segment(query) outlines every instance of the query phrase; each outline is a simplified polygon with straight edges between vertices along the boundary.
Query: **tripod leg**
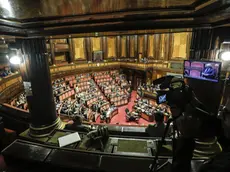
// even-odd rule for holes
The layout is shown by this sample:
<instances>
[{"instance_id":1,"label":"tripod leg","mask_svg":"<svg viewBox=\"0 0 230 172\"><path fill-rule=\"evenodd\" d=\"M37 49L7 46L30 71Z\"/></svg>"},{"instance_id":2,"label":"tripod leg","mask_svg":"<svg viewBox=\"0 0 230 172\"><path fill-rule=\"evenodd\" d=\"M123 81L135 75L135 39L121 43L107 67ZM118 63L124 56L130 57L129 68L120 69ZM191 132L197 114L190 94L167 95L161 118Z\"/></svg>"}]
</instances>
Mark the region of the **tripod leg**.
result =
<instances>
[{"instance_id":1,"label":"tripod leg","mask_svg":"<svg viewBox=\"0 0 230 172\"><path fill-rule=\"evenodd\" d=\"M191 160L193 156L193 151L195 147L195 142L193 138L178 138L180 139L176 139L176 147L174 148L175 150L175 155L174 153L173 159L172 172L176 172L181 171L186 172L190 172L191 166Z\"/></svg>"},{"instance_id":2,"label":"tripod leg","mask_svg":"<svg viewBox=\"0 0 230 172\"><path fill-rule=\"evenodd\" d=\"M164 135L162 136L161 140L157 145L157 149L154 160L153 161L153 162L150 167L150 172L153 172L151 171L155 172L157 171L158 161L158 156L160 155L162 147L165 141L165 138L168 132L170 124L174 119L169 119L167 123L166 127L164 131Z\"/></svg>"}]
</instances>

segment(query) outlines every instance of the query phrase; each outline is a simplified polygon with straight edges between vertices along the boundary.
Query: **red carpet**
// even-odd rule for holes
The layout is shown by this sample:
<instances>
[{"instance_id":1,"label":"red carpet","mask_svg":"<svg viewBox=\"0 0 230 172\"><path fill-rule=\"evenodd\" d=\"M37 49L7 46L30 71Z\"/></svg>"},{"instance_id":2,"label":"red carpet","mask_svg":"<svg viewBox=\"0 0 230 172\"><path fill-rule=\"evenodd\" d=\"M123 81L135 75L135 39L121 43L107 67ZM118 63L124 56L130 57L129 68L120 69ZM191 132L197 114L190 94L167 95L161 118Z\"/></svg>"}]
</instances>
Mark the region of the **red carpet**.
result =
<instances>
[{"instance_id":1,"label":"red carpet","mask_svg":"<svg viewBox=\"0 0 230 172\"><path fill-rule=\"evenodd\" d=\"M129 103L127 105L121 106L118 108L118 114L114 116L111 120L111 124L128 125L140 125L145 126L149 124L150 123L155 123L153 122L149 122L141 118L140 119L138 123L134 122L126 122L125 113L126 115L125 110L127 108L130 110L128 111L132 111L132 108L134 104L134 100L136 100L136 95L137 95L136 91L133 91L131 94L131 98ZM100 123L100 118L98 118L96 122L96 123Z\"/></svg>"}]
</instances>

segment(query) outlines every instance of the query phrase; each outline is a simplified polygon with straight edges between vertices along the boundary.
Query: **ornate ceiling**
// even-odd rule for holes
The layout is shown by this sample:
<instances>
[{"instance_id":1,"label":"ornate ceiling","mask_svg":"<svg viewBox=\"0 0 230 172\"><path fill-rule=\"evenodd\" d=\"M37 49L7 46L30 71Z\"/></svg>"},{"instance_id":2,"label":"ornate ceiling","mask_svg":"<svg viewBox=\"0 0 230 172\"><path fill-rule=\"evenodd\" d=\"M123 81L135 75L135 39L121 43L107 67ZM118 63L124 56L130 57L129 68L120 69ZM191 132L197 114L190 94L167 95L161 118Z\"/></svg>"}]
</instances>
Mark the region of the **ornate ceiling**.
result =
<instances>
[{"instance_id":1,"label":"ornate ceiling","mask_svg":"<svg viewBox=\"0 0 230 172\"><path fill-rule=\"evenodd\" d=\"M22 19L45 17L67 16L78 15L94 14L103 13L109 13L113 12L130 11L143 10L150 9L150 10L158 8L175 8L186 7L190 8L190 7L195 5L199 0L33 0L35 1L27 0L0 0L1 7L0 8L0 15L5 18Z\"/></svg>"},{"instance_id":2,"label":"ornate ceiling","mask_svg":"<svg viewBox=\"0 0 230 172\"><path fill-rule=\"evenodd\" d=\"M214 27L228 23L230 18L229 12L230 10L230 0L0 0L0 33L5 35L26 36L32 37L37 36L43 36L85 33L99 32L116 31L135 30L158 29L196 28L210 27Z\"/></svg>"}]
</instances>

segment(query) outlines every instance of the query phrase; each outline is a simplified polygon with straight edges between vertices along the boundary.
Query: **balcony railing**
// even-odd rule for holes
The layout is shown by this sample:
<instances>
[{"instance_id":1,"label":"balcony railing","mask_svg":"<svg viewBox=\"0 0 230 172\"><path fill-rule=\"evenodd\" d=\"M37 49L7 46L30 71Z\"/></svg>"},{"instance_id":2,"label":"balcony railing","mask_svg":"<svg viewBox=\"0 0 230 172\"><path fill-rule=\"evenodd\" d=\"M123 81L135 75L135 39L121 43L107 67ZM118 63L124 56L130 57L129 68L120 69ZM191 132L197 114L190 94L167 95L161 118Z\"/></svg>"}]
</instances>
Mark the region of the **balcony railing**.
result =
<instances>
[{"instance_id":1,"label":"balcony railing","mask_svg":"<svg viewBox=\"0 0 230 172\"><path fill-rule=\"evenodd\" d=\"M128 68L142 70L146 71L147 70L159 70L175 72L182 72L182 69L178 69L170 68L170 64L173 62L166 62L158 61L150 63L145 63L127 62L119 62L121 61L108 62L104 61L106 62L94 63L90 63L72 64L68 64L60 66L54 66L50 67L51 74L63 72L73 71L82 70L91 71L89 70L108 68L120 68L120 67L124 68ZM177 62L175 63L181 64L184 62Z\"/></svg>"},{"instance_id":2,"label":"balcony railing","mask_svg":"<svg viewBox=\"0 0 230 172\"><path fill-rule=\"evenodd\" d=\"M156 70L168 72L182 73L182 69L174 69L170 68L170 64L173 62L167 62L157 61L150 63L129 62L115 61L103 61L105 62L95 63L91 63L71 64L67 64L59 66L51 66L50 69L51 74L53 79L60 77L63 77L67 75L71 75L75 73L90 72L96 70L106 70L113 69L126 68L145 71L150 70ZM14 74L9 76L5 78L0 79L0 98L1 102L9 99L16 95L17 94L22 90L22 79L19 73L18 74ZM179 64L183 62L177 62Z\"/></svg>"}]
</instances>

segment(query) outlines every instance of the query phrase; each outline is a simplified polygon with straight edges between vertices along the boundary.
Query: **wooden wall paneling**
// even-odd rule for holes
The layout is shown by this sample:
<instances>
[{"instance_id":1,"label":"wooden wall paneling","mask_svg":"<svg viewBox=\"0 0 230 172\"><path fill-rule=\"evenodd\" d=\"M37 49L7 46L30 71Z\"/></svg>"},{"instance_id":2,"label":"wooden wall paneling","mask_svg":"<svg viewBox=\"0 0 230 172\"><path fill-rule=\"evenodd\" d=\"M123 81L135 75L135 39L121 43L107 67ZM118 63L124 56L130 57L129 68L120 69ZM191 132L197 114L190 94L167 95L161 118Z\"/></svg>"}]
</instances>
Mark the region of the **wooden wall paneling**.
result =
<instances>
[{"instance_id":1,"label":"wooden wall paneling","mask_svg":"<svg viewBox=\"0 0 230 172\"><path fill-rule=\"evenodd\" d=\"M143 57L147 57L148 43L148 38L146 34L145 33L144 38L143 42L144 40L143 47Z\"/></svg>"},{"instance_id":2,"label":"wooden wall paneling","mask_svg":"<svg viewBox=\"0 0 230 172\"><path fill-rule=\"evenodd\" d=\"M164 43L165 48L164 55L164 60L167 61L169 60L169 43L170 45L169 40L169 34L167 34L169 33L165 34Z\"/></svg>"},{"instance_id":3,"label":"wooden wall paneling","mask_svg":"<svg viewBox=\"0 0 230 172\"><path fill-rule=\"evenodd\" d=\"M191 42L190 47L190 52L189 53L190 59L194 59L195 53L195 34L196 33L192 32Z\"/></svg>"},{"instance_id":4,"label":"wooden wall paneling","mask_svg":"<svg viewBox=\"0 0 230 172\"><path fill-rule=\"evenodd\" d=\"M120 37L121 43L121 58L129 57L127 55L128 50L127 52L127 37L126 36L122 36Z\"/></svg>"},{"instance_id":5,"label":"wooden wall paneling","mask_svg":"<svg viewBox=\"0 0 230 172\"><path fill-rule=\"evenodd\" d=\"M154 56L155 60L159 60L160 58L159 59L160 53L160 46L161 48L160 44L161 40L161 35L159 34L155 34L154 37L154 50L155 58Z\"/></svg>"},{"instance_id":6,"label":"wooden wall paneling","mask_svg":"<svg viewBox=\"0 0 230 172\"><path fill-rule=\"evenodd\" d=\"M182 60L187 58L187 52L188 54L187 46L189 46L187 41L188 37L189 36L187 36L189 32L182 32L180 33L174 33L173 49L173 53L172 58L174 60Z\"/></svg>"},{"instance_id":7,"label":"wooden wall paneling","mask_svg":"<svg viewBox=\"0 0 230 172\"><path fill-rule=\"evenodd\" d=\"M147 35L147 57L150 58L154 58L154 35L150 34L152 35Z\"/></svg>"},{"instance_id":8,"label":"wooden wall paneling","mask_svg":"<svg viewBox=\"0 0 230 172\"><path fill-rule=\"evenodd\" d=\"M140 62L141 60L144 56L144 35L138 35L138 58Z\"/></svg>"},{"instance_id":9,"label":"wooden wall paneling","mask_svg":"<svg viewBox=\"0 0 230 172\"><path fill-rule=\"evenodd\" d=\"M103 53L103 58L106 59L108 58L108 50L107 41L107 37L104 36L102 39L101 44L102 49Z\"/></svg>"},{"instance_id":10,"label":"wooden wall paneling","mask_svg":"<svg viewBox=\"0 0 230 172\"><path fill-rule=\"evenodd\" d=\"M73 40L72 38L73 49L74 55L74 59L75 61L86 60L85 46L85 42L84 39L86 38L74 38Z\"/></svg>"},{"instance_id":11,"label":"wooden wall paneling","mask_svg":"<svg viewBox=\"0 0 230 172\"><path fill-rule=\"evenodd\" d=\"M192 32L188 32L187 38L186 49L186 59L189 59L190 53L190 49L192 37Z\"/></svg>"},{"instance_id":12,"label":"wooden wall paneling","mask_svg":"<svg viewBox=\"0 0 230 172\"><path fill-rule=\"evenodd\" d=\"M69 48L69 49L70 62L73 62L74 60L75 50L72 38L68 38Z\"/></svg>"},{"instance_id":13,"label":"wooden wall paneling","mask_svg":"<svg viewBox=\"0 0 230 172\"><path fill-rule=\"evenodd\" d=\"M106 44L107 42L105 40L106 37L99 37L100 41L99 46L100 44L100 50L105 51L107 54L106 48L104 48L108 46Z\"/></svg>"},{"instance_id":14,"label":"wooden wall paneling","mask_svg":"<svg viewBox=\"0 0 230 172\"><path fill-rule=\"evenodd\" d=\"M175 60L175 58L179 58L180 44L180 33L174 33L173 37L174 37L173 51L172 60Z\"/></svg>"},{"instance_id":15,"label":"wooden wall paneling","mask_svg":"<svg viewBox=\"0 0 230 172\"><path fill-rule=\"evenodd\" d=\"M91 37L92 49L94 51L98 51L102 50L102 38L100 37Z\"/></svg>"},{"instance_id":16,"label":"wooden wall paneling","mask_svg":"<svg viewBox=\"0 0 230 172\"><path fill-rule=\"evenodd\" d=\"M93 53L94 49L93 46L94 48L93 43L94 45L93 37L88 38L90 39L90 43L91 57L91 61L93 61Z\"/></svg>"},{"instance_id":17,"label":"wooden wall paneling","mask_svg":"<svg viewBox=\"0 0 230 172\"><path fill-rule=\"evenodd\" d=\"M116 39L116 56L119 60L121 57L121 41L120 36L117 36Z\"/></svg>"},{"instance_id":18,"label":"wooden wall paneling","mask_svg":"<svg viewBox=\"0 0 230 172\"><path fill-rule=\"evenodd\" d=\"M52 65L56 64L55 55L54 43L53 39L50 39L50 47L51 57Z\"/></svg>"},{"instance_id":19,"label":"wooden wall paneling","mask_svg":"<svg viewBox=\"0 0 230 172\"><path fill-rule=\"evenodd\" d=\"M166 39L166 34L161 34L160 50L160 54L159 58L160 60L164 60L165 58L165 54L166 48L165 44L166 46L165 39L166 41L165 37Z\"/></svg>"},{"instance_id":20,"label":"wooden wall paneling","mask_svg":"<svg viewBox=\"0 0 230 172\"><path fill-rule=\"evenodd\" d=\"M129 46L131 47L129 47L130 53L129 51L130 55L129 57L132 58L136 57L135 56L135 36L133 35L129 37L130 41L128 42L130 42Z\"/></svg>"},{"instance_id":21,"label":"wooden wall paneling","mask_svg":"<svg viewBox=\"0 0 230 172\"><path fill-rule=\"evenodd\" d=\"M90 57L89 56L89 49L88 51L89 45L88 38L84 38L84 44L85 52L85 56L87 61L91 61Z\"/></svg>"},{"instance_id":22,"label":"wooden wall paneling","mask_svg":"<svg viewBox=\"0 0 230 172\"><path fill-rule=\"evenodd\" d=\"M63 44L67 43L67 39L53 39L53 43L58 44Z\"/></svg>"},{"instance_id":23,"label":"wooden wall paneling","mask_svg":"<svg viewBox=\"0 0 230 172\"><path fill-rule=\"evenodd\" d=\"M115 58L116 56L116 37L114 36L111 36L107 37L107 57L110 58Z\"/></svg>"},{"instance_id":24,"label":"wooden wall paneling","mask_svg":"<svg viewBox=\"0 0 230 172\"><path fill-rule=\"evenodd\" d=\"M86 39L86 45L87 59L90 61L92 61L92 47L91 38L89 37L84 39Z\"/></svg>"},{"instance_id":25,"label":"wooden wall paneling","mask_svg":"<svg viewBox=\"0 0 230 172\"><path fill-rule=\"evenodd\" d=\"M157 71L155 70L153 70L152 75L152 80L156 80L157 78Z\"/></svg>"},{"instance_id":26,"label":"wooden wall paneling","mask_svg":"<svg viewBox=\"0 0 230 172\"><path fill-rule=\"evenodd\" d=\"M127 53L126 51L127 57L128 58L130 58L130 36L127 36L126 39L126 47L127 45L126 49Z\"/></svg>"},{"instance_id":27,"label":"wooden wall paneling","mask_svg":"<svg viewBox=\"0 0 230 172\"><path fill-rule=\"evenodd\" d=\"M135 36L134 40L135 38L134 43L134 52L135 56L134 54L135 58L138 58L138 36L136 34Z\"/></svg>"},{"instance_id":28,"label":"wooden wall paneling","mask_svg":"<svg viewBox=\"0 0 230 172\"><path fill-rule=\"evenodd\" d=\"M88 62L88 58L87 47L87 43L86 38L83 38L83 48L84 56L84 60L87 60Z\"/></svg>"},{"instance_id":29,"label":"wooden wall paneling","mask_svg":"<svg viewBox=\"0 0 230 172\"><path fill-rule=\"evenodd\" d=\"M61 64L69 62L67 60L66 54L63 52L56 52L55 55L55 63L57 64Z\"/></svg>"},{"instance_id":30,"label":"wooden wall paneling","mask_svg":"<svg viewBox=\"0 0 230 172\"><path fill-rule=\"evenodd\" d=\"M171 60L173 53L173 41L174 41L173 37L173 33L169 33L169 47L168 60Z\"/></svg>"}]
</instances>

